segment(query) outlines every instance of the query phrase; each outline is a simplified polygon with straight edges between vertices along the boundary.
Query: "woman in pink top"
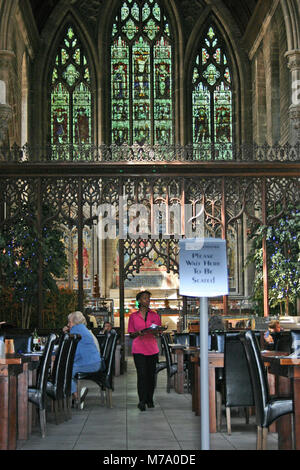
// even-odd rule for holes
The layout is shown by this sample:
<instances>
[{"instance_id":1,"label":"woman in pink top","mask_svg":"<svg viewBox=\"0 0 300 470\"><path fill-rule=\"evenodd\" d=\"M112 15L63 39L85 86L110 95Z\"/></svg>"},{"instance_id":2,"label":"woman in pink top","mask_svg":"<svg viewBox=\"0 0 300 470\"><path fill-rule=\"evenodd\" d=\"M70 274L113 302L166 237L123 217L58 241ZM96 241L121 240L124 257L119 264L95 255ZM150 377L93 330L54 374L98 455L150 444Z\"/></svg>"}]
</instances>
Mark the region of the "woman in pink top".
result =
<instances>
[{"instance_id":1,"label":"woman in pink top","mask_svg":"<svg viewBox=\"0 0 300 470\"><path fill-rule=\"evenodd\" d=\"M146 333L142 331L154 324L161 327L161 320L159 315L155 312L149 309L151 292L143 291L137 294L136 299L139 303L139 310L130 315L128 326L128 332L133 339L132 348L132 352L137 372L137 385L139 400L138 408L142 411L146 411L146 405L150 408L154 408L153 398L155 383L155 373L159 350L154 333Z\"/></svg>"}]
</instances>

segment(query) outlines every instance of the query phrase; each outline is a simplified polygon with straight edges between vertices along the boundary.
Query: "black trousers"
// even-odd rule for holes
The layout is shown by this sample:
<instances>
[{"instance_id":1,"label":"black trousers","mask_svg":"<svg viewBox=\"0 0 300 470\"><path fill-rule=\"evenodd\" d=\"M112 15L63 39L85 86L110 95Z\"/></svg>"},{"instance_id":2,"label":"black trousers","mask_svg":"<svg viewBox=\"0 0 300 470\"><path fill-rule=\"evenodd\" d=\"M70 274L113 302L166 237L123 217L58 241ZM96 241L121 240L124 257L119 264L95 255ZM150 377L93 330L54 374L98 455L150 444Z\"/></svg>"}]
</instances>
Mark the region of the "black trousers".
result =
<instances>
[{"instance_id":1,"label":"black trousers","mask_svg":"<svg viewBox=\"0 0 300 470\"><path fill-rule=\"evenodd\" d=\"M140 402L145 404L153 401L153 397L155 385L155 376L156 364L158 360L158 354L151 355L149 356L141 354L133 354L135 366L137 371L137 386L139 401Z\"/></svg>"}]
</instances>

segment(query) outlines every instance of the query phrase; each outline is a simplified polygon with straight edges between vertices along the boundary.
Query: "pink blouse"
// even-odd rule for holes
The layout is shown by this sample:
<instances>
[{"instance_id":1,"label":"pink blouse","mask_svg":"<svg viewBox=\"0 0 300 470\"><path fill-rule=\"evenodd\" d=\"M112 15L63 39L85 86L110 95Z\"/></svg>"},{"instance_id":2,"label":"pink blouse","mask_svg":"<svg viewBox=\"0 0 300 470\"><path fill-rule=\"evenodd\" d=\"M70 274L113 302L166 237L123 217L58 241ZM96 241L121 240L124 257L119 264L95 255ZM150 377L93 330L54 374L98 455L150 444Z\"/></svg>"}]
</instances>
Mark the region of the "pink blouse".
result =
<instances>
[{"instance_id":1,"label":"pink blouse","mask_svg":"<svg viewBox=\"0 0 300 470\"><path fill-rule=\"evenodd\" d=\"M146 323L141 314L140 311L133 312L129 318L128 329L128 333L136 333L134 332L150 327L153 323L161 327L161 321L160 316L155 312L149 309ZM151 333L140 336L133 339L132 346L132 354L152 355L156 354L160 351L157 344L156 337Z\"/></svg>"}]
</instances>

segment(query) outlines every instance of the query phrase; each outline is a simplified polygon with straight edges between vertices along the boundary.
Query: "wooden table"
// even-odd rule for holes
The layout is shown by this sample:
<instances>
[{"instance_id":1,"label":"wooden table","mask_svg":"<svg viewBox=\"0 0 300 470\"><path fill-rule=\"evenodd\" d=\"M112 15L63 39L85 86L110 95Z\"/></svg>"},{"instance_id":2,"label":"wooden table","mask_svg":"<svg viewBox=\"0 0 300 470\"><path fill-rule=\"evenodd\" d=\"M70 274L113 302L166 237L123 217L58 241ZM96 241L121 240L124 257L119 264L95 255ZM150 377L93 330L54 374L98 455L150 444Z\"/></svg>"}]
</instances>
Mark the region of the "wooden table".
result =
<instances>
[{"instance_id":1,"label":"wooden table","mask_svg":"<svg viewBox=\"0 0 300 470\"><path fill-rule=\"evenodd\" d=\"M37 367L36 356L24 356L17 354L7 354L2 358L0 358L0 450L12 450L16 449L17 443L17 439L28 439L30 431L31 420L30 419L30 408L28 402L28 386L31 380L32 372Z\"/></svg>"},{"instance_id":2,"label":"wooden table","mask_svg":"<svg viewBox=\"0 0 300 470\"><path fill-rule=\"evenodd\" d=\"M294 447L296 450L300 450L300 358L292 358L287 356L288 353L284 353L272 351L267 353L262 353L263 360L270 374L274 374L276 378L275 382L276 394L281 395L291 395L293 392L294 406L294 434L295 438ZM279 418L277 427L279 442L279 449L293 449L292 436L292 432L291 415L287 415Z\"/></svg>"},{"instance_id":3,"label":"wooden table","mask_svg":"<svg viewBox=\"0 0 300 470\"><path fill-rule=\"evenodd\" d=\"M188 350L192 353L197 353L198 350L199 352L199 348L187 348L186 346L179 344L173 344L171 343L170 345L172 353L176 355L177 369L177 374L175 374L174 383L174 387L176 392L180 394L184 393L184 355L189 353Z\"/></svg>"},{"instance_id":4,"label":"wooden table","mask_svg":"<svg viewBox=\"0 0 300 470\"><path fill-rule=\"evenodd\" d=\"M208 353L209 392L209 417L210 433L216 433L217 431L216 402L216 395L215 368L224 368L224 354L219 352L209 351ZM200 358L199 353L192 355L190 359L193 364L194 362L194 383L192 393L193 406L193 410L197 416L200 415L200 399L201 401L200 392Z\"/></svg>"},{"instance_id":5,"label":"wooden table","mask_svg":"<svg viewBox=\"0 0 300 470\"><path fill-rule=\"evenodd\" d=\"M178 368L177 377L175 380L175 390L179 393L184 393L184 355L187 354L190 356L190 360L194 366L194 373L192 393L192 408L196 415L200 415L200 347L186 347L182 345L171 345L171 349L176 355ZM224 367L224 354L218 352L210 351L208 352L209 380L209 393L210 411L209 415L210 425L210 433L217 433L216 408L216 392L215 373L215 369Z\"/></svg>"}]
</instances>

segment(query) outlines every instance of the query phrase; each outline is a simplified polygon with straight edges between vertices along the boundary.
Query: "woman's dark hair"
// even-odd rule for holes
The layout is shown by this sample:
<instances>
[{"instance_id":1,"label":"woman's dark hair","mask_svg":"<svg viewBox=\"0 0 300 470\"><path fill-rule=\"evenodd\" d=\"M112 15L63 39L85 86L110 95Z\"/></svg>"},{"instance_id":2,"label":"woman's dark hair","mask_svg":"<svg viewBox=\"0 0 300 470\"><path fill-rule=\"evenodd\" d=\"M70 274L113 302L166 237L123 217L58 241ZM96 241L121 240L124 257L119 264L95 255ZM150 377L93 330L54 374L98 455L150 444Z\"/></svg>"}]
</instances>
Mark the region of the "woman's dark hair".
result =
<instances>
[{"instance_id":1,"label":"woman's dark hair","mask_svg":"<svg viewBox=\"0 0 300 470\"><path fill-rule=\"evenodd\" d=\"M140 292L136 295L136 300L139 302L140 299L143 294L147 294L147 295L151 296L151 293L149 291L145 290Z\"/></svg>"}]
</instances>

